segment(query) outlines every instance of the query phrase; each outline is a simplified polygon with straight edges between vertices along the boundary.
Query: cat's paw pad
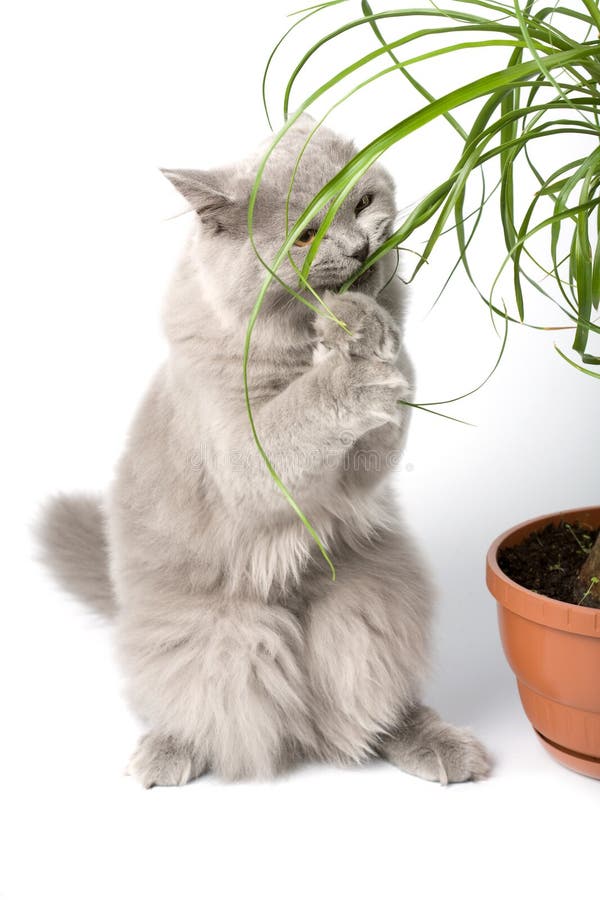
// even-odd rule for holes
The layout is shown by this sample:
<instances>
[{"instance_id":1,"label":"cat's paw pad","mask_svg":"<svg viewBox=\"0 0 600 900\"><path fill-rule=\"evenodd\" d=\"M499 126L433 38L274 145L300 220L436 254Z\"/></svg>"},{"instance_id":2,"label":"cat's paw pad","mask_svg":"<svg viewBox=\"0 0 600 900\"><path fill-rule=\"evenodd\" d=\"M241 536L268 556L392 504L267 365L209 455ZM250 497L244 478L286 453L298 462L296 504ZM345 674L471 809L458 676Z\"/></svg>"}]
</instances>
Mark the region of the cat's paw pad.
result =
<instances>
[{"instance_id":1,"label":"cat's paw pad","mask_svg":"<svg viewBox=\"0 0 600 900\"><path fill-rule=\"evenodd\" d=\"M348 292L342 295L327 293L324 299L331 311L346 326L347 331L335 321L323 315L317 316L315 323L315 330L319 341L328 349L336 348L355 356L370 357L374 356L385 361L393 361L399 352L401 341L400 330L388 312L373 299L359 292Z\"/></svg>"},{"instance_id":2,"label":"cat's paw pad","mask_svg":"<svg viewBox=\"0 0 600 900\"><path fill-rule=\"evenodd\" d=\"M192 750L177 741L173 737L150 733L141 738L137 748L129 762L126 773L137 778L144 788L150 788L156 786L175 786L182 785L199 776L204 771L205 767L201 765Z\"/></svg>"}]
</instances>

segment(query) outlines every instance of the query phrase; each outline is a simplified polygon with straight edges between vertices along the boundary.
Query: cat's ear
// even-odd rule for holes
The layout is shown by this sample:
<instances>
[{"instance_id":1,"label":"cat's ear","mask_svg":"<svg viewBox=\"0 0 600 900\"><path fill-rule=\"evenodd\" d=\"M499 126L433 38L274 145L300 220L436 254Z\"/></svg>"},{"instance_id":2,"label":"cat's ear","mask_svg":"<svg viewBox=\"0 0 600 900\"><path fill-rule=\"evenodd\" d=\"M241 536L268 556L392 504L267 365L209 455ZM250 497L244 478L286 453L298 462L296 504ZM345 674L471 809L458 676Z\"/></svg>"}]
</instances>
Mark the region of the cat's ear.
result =
<instances>
[{"instance_id":1,"label":"cat's ear","mask_svg":"<svg viewBox=\"0 0 600 900\"><path fill-rule=\"evenodd\" d=\"M295 122L292 128L298 131L307 133L313 130L316 124L316 121L312 115L304 111Z\"/></svg>"},{"instance_id":2,"label":"cat's ear","mask_svg":"<svg viewBox=\"0 0 600 900\"><path fill-rule=\"evenodd\" d=\"M226 231L232 233L239 232L240 224L245 224L245 212L241 208L239 204L224 188L217 174L200 170L186 169L161 169L162 174L168 179L193 207L203 223L216 233Z\"/></svg>"}]
</instances>

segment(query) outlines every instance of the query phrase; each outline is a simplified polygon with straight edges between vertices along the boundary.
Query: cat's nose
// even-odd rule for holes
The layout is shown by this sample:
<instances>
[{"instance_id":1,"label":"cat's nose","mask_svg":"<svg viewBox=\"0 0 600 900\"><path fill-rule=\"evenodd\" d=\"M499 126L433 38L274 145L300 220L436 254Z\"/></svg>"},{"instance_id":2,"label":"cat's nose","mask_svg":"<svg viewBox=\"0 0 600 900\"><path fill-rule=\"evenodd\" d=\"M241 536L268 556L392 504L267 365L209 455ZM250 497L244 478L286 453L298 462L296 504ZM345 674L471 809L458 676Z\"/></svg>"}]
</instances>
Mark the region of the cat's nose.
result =
<instances>
[{"instance_id":1,"label":"cat's nose","mask_svg":"<svg viewBox=\"0 0 600 900\"><path fill-rule=\"evenodd\" d=\"M360 262L364 262L367 258L369 254L369 243L367 239L352 253L352 257L356 259Z\"/></svg>"}]
</instances>

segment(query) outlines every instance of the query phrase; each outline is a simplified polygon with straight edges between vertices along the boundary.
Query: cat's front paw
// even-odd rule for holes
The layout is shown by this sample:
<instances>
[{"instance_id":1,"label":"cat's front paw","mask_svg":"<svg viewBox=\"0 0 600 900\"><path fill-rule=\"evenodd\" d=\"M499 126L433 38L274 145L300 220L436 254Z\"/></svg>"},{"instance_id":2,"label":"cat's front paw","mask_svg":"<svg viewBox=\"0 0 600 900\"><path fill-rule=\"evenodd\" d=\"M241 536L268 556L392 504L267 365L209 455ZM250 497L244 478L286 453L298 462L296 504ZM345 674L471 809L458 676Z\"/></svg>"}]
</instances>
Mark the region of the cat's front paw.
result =
<instances>
[{"instance_id":1,"label":"cat's front paw","mask_svg":"<svg viewBox=\"0 0 600 900\"><path fill-rule=\"evenodd\" d=\"M333 381L334 387L333 398L337 408L338 418L359 434L389 422L400 425L402 409L401 401L409 396L409 387L405 378L393 364L375 358L367 359L359 357L348 357L336 351L333 362L336 367Z\"/></svg>"},{"instance_id":2,"label":"cat's front paw","mask_svg":"<svg viewBox=\"0 0 600 900\"><path fill-rule=\"evenodd\" d=\"M391 361L395 359L400 348L401 338L400 330L388 312L373 299L361 292L349 291L341 296L327 291L323 298L328 307L348 327L347 332L336 322L325 316L316 316L315 328L319 341L328 349L336 348L350 355L368 358L374 356L385 361Z\"/></svg>"}]
</instances>

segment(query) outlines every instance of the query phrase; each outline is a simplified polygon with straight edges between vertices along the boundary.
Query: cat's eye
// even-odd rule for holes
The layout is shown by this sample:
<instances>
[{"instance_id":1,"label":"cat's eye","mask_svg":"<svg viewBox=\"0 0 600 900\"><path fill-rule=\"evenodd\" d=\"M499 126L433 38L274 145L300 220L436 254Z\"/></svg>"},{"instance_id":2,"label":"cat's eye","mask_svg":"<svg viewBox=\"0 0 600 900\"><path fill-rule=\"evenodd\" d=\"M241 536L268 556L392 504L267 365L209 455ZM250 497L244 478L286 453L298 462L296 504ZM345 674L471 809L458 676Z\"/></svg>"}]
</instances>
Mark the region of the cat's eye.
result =
<instances>
[{"instance_id":1,"label":"cat's eye","mask_svg":"<svg viewBox=\"0 0 600 900\"><path fill-rule=\"evenodd\" d=\"M307 229L299 236L295 242L295 246L303 247L311 244L316 234L316 229Z\"/></svg>"},{"instance_id":2,"label":"cat's eye","mask_svg":"<svg viewBox=\"0 0 600 900\"><path fill-rule=\"evenodd\" d=\"M355 208L355 214L357 215L365 209L370 206L373 200L373 195L368 193L362 196L357 204Z\"/></svg>"}]
</instances>

